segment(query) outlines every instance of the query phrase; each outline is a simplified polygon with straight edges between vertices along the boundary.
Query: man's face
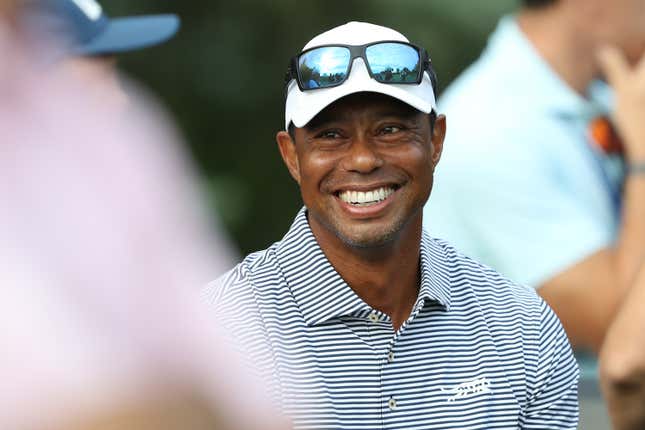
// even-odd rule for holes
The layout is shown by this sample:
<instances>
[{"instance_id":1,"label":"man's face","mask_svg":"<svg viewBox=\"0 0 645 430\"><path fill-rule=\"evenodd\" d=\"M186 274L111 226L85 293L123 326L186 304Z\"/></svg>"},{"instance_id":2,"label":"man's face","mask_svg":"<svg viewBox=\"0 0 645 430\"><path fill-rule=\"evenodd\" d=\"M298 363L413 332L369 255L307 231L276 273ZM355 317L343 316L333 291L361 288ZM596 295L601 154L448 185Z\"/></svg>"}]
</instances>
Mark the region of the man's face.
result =
<instances>
[{"instance_id":1,"label":"man's face","mask_svg":"<svg viewBox=\"0 0 645 430\"><path fill-rule=\"evenodd\" d=\"M616 26L619 30L619 40L618 44L622 47L627 57L632 64L636 64L641 58L645 52L645 0L619 0L621 16L617 19ZM610 0L606 3L613 3Z\"/></svg>"},{"instance_id":2,"label":"man's face","mask_svg":"<svg viewBox=\"0 0 645 430\"><path fill-rule=\"evenodd\" d=\"M645 52L645 0L576 0L580 3L579 10L583 12L578 18L583 21L587 31L595 35L597 44L611 44L621 48L631 63L636 64ZM588 9L588 14L584 13Z\"/></svg>"},{"instance_id":3,"label":"man's face","mask_svg":"<svg viewBox=\"0 0 645 430\"><path fill-rule=\"evenodd\" d=\"M345 245L363 248L378 247L394 240L408 227L421 229L422 209L431 191L434 169L440 157L445 131L445 117L438 117L433 132L427 115L393 98L373 93L359 93L336 101L313 119L306 127L295 129L295 143L286 132L279 132L277 138L283 158L295 180L299 183L303 200L308 210L310 223L314 231L340 239Z\"/></svg>"}]
</instances>

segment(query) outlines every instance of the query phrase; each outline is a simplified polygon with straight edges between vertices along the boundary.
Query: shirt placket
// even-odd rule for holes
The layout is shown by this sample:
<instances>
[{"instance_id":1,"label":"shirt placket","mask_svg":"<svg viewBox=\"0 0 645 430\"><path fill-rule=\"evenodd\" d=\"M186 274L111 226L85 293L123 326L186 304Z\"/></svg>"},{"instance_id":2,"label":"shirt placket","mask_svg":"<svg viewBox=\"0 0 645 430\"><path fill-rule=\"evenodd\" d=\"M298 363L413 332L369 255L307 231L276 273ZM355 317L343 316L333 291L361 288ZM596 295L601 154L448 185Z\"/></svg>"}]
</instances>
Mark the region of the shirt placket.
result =
<instances>
[{"instance_id":1,"label":"shirt placket","mask_svg":"<svg viewBox=\"0 0 645 430\"><path fill-rule=\"evenodd\" d=\"M395 382L395 378L386 378L385 375L395 373L396 361L396 347L399 340L418 313L423 306L423 300L421 300L415 306L412 313L406 322L401 326L397 332L394 332L391 320L388 316L376 310L372 310L367 317L368 323L369 342L374 352L377 356L379 365L380 386L381 397L380 402L381 406L382 428L386 430L388 421L393 421L393 417L401 407L405 397L404 389L402 385Z\"/></svg>"}]
</instances>

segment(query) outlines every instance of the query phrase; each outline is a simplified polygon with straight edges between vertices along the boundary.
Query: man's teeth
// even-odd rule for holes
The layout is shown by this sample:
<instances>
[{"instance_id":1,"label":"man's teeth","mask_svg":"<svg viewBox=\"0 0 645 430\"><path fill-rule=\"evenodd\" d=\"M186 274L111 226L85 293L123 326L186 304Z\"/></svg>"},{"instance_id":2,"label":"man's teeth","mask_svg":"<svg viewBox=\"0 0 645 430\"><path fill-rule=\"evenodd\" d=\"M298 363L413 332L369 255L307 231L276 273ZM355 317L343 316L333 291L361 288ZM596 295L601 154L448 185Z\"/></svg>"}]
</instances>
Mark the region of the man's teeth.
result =
<instances>
[{"instance_id":1,"label":"man's teeth","mask_svg":"<svg viewBox=\"0 0 645 430\"><path fill-rule=\"evenodd\" d=\"M361 191L345 191L340 193L339 196L342 201L355 205L360 205L362 206L375 204L384 200L394 192L394 189L381 187L377 189L365 192Z\"/></svg>"}]
</instances>

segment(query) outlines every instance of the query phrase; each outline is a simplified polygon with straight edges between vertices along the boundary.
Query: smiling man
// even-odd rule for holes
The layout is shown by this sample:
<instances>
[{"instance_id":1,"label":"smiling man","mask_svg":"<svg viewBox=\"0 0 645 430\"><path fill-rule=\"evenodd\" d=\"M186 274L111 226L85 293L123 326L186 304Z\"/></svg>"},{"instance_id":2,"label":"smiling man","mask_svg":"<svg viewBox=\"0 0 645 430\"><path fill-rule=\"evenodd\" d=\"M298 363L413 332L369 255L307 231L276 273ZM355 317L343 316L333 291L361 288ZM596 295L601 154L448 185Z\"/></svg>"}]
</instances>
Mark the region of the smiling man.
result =
<instances>
[{"instance_id":1,"label":"smiling man","mask_svg":"<svg viewBox=\"0 0 645 430\"><path fill-rule=\"evenodd\" d=\"M354 21L317 36L290 63L287 79L285 129L277 134L278 147L291 176L299 185L304 205L284 238L265 250L250 255L232 271L206 288L206 300L251 362L275 387L274 397L297 429L549 428L554 430L577 427L577 367L559 321L533 290L514 285L491 270L457 253L449 244L430 238L422 229L423 208L432 188L434 170L441 156L447 119L435 111L435 77L427 52L392 29Z\"/></svg>"}]
</instances>

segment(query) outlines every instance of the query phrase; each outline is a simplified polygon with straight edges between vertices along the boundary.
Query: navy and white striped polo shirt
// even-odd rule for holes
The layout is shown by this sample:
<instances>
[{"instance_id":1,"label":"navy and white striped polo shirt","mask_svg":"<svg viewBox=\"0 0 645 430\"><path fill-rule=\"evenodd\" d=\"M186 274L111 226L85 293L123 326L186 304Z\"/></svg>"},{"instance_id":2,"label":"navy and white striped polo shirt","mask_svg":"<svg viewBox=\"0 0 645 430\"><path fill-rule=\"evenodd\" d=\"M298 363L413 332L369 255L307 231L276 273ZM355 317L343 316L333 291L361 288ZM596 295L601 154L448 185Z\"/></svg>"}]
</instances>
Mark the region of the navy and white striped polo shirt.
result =
<instances>
[{"instance_id":1,"label":"navy and white striped polo shirt","mask_svg":"<svg viewBox=\"0 0 645 430\"><path fill-rule=\"evenodd\" d=\"M421 281L419 295L408 320L395 333L388 316L372 308L354 293L328 261L312 233L303 208L284 238L267 249L250 255L234 269L206 288L206 300L248 357L273 384L274 395L283 412L292 418L296 429L575 429L578 421L577 389L578 369L566 336L556 316L532 289L514 285L495 272L459 254L447 244L423 235L420 249Z\"/></svg>"}]
</instances>

